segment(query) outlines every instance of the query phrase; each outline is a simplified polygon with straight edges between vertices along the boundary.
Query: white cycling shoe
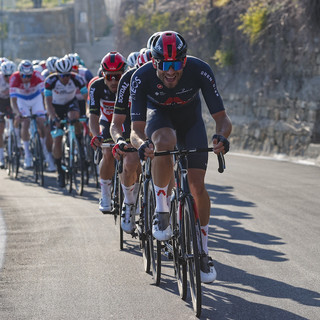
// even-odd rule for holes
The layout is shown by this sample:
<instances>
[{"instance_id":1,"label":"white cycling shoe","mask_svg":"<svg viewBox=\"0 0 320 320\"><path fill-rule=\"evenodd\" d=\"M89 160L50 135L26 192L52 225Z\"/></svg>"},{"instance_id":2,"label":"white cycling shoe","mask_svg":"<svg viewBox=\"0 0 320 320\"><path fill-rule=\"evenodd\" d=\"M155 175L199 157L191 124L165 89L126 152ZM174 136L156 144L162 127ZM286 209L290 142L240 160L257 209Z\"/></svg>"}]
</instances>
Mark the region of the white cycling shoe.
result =
<instances>
[{"instance_id":1,"label":"white cycling shoe","mask_svg":"<svg viewBox=\"0 0 320 320\"><path fill-rule=\"evenodd\" d=\"M136 209L134 204L129 204L123 203L121 218L121 227L123 231L129 234L131 234L135 228L135 213Z\"/></svg>"},{"instance_id":2,"label":"white cycling shoe","mask_svg":"<svg viewBox=\"0 0 320 320\"><path fill-rule=\"evenodd\" d=\"M153 237L159 241L164 241L169 240L172 236L172 230L170 224L170 216L169 212L155 212L155 214L153 218L153 222L152 231Z\"/></svg>"},{"instance_id":3,"label":"white cycling shoe","mask_svg":"<svg viewBox=\"0 0 320 320\"><path fill-rule=\"evenodd\" d=\"M216 280L217 275L216 271L214 267L213 261L211 257L204 253L203 253L200 260L200 272L201 282L206 283L211 283L215 280Z\"/></svg>"},{"instance_id":4,"label":"white cycling shoe","mask_svg":"<svg viewBox=\"0 0 320 320\"><path fill-rule=\"evenodd\" d=\"M111 200L110 198L105 196L106 197L102 196L99 201L99 210L102 212L111 212L112 209L111 204Z\"/></svg>"},{"instance_id":5,"label":"white cycling shoe","mask_svg":"<svg viewBox=\"0 0 320 320\"><path fill-rule=\"evenodd\" d=\"M24 169L29 169L33 167L33 160L31 156L26 156L24 160Z\"/></svg>"}]
</instances>

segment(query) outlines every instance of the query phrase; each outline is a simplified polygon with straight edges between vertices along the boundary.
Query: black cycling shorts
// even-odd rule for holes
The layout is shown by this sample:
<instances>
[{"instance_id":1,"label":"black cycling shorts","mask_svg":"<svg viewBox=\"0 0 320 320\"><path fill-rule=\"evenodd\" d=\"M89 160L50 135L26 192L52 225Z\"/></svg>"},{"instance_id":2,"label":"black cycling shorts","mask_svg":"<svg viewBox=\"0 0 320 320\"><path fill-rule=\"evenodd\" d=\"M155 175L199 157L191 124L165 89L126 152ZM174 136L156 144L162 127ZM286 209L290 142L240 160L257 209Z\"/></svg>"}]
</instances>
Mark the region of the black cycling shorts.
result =
<instances>
[{"instance_id":1,"label":"black cycling shorts","mask_svg":"<svg viewBox=\"0 0 320 320\"><path fill-rule=\"evenodd\" d=\"M154 132L159 129L167 127L174 129L177 136L177 147L189 149L194 148L207 148L208 144L206 130L201 113L201 108L196 109L193 107L184 107L171 110L165 110L158 108L147 110L146 131L147 136L151 138ZM189 168L198 168L206 171L208 159L208 152L197 153L188 155L188 164Z\"/></svg>"},{"instance_id":2,"label":"black cycling shorts","mask_svg":"<svg viewBox=\"0 0 320 320\"><path fill-rule=\"evenodd\" d=\"M78 100L75 97L74 99L67 103L63 105L53 104L55 111L60 119L66 119L68 112L73 111L80 111L79 106Z\"/></svg>"},{"instance_id":3,"label":"black cycling shorts","mask_svg":"<svg viewBox=\"0 0 320 320\"><path fill-rule=\"evenodd\" d=\"M5 115L10 114L12 113L10 101L10 98L5 98L7 99L0 98L0 115Z\"/></svg>"},{"instance_id":4,"label":"black cycling shorts","mask_svg":"<svg viewBox=\"0 0 320 320\"><path fill-rule=\"evenodd\" d=\"M114 142L111 136L110 131L110 122L104 120L100 120L99 125L100 123L100 128L101 134L103 137L103 142L108 143L114 143Z\"/></svg>"}]
</instances>

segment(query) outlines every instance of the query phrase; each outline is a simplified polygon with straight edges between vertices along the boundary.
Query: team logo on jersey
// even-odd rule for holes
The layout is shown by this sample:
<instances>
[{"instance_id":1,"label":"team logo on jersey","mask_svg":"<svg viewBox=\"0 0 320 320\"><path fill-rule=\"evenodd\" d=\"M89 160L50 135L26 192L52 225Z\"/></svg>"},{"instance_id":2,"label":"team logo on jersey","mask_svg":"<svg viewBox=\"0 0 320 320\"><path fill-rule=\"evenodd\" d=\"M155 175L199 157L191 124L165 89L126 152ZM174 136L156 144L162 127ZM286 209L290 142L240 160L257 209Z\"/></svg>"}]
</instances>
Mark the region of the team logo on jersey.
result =
<instances>
[{"instance_id":1,"label":"team logo on jersey","mask_svg":"<svg viewBox=\"0 0 320 320\"><path fill-rule=\"evenodd\" d=\"M163 89L163 85L161 84L157 84L157 88L159 89Z\"/></svg>"}]
</instances>

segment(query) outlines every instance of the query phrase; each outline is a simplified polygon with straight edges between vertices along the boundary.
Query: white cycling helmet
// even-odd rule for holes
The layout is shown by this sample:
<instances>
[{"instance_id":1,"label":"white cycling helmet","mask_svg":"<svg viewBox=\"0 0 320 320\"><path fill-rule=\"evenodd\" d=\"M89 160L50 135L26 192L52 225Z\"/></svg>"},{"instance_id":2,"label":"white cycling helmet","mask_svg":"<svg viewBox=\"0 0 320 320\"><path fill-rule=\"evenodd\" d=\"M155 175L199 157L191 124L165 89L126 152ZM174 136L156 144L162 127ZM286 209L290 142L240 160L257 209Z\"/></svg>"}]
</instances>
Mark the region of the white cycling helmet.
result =
<instances>
[{"instance_id":1,"label":"white cycling helmet","mask_svg":"<svg viewBox=\"0 0 320 320\"><path fill-rule=\"evenodd\" d=\"M49 57L46 61L46 67L50 73L52 73L56 71L55 64L58 59L58 57L54 56Z\"/></svg>"},{"instance_id":2,"label":"white cycling helmet","mask_svg":"<svg viewBox=\"0 0 320 320\"><path fill-rule=\"evenodd\" d=\"M22 75L32 75L33 71L34 71L33 66L30 60L22 60L19 65L18 68L19 73Z\"/></svg>"},{"instance_id":3,"label":"white cycling helmet","mask_svg":"<svg viewBox=\"0 0 320 320\"><path fill-rule=\"evenodd\" d=\"M137 61L137 58L139 54L139 52L132 52L128 55L127 59L127 63L131 68L134 67Z\"/></svg>"},{"instance_id":4,"label":"white cycling helmet","mask_svg":"<svg viewBox=\"0 0 320 320\"><path fill-rule=\"evenodd\" d=\"M16 70L16 64L13 62L8 60L8 61L3 62L1 65L1 70L3 74L9 76L15 72Z\"/></svg>"},{"instance_id":5,"label":"white cycling helmet","mask_svg":"<svg viewBox=\"0 0 320 320\"><path fill-rule=\"evenodd\" d=\"M73 68L75 65L75 67L79 66L79 62L75 54L71 53L64 56L67 58L69 58L70 62L71 60L72 66Z\"/></svg>"},{"instance_id":6,"label":"white cycling helmet","mask_svg":"<svg viewBox=\"0 0 320 320\"><path fill-rule=\"evenodd\" d=\"M64 57L62 58L57 60L55 64L56 70L59 73L67 73L71 72L72 68L72 63L68 57Z\"/></svg>"},{"instance_id":7,"label":"white cycling helmet","mask_svg":"<svg viewBox=\"0 0 320 320\"><path fill-rule=\"evenodd\" d=\"M2 64L3 62L10 61L5 57L0 57L0 64Z\"/></svg>"}]
</instances>

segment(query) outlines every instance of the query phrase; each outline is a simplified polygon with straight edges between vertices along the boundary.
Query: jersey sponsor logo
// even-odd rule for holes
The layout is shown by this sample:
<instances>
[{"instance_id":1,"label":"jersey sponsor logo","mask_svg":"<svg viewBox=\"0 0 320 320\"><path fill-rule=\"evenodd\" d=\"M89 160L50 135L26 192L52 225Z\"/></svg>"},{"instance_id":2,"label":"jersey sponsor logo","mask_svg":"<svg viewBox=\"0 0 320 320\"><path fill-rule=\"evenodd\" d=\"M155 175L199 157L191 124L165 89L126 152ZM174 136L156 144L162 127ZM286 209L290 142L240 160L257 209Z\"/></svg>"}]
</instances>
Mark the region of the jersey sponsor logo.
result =
<instances>
[{"instance_id":1,"label":"jersey sponsor logo","mask_svg":"<svg viewBox=\"0 0 320 320\"><path fill-rule=\"evenodd\" d=\"M200 74L206 78L211 82L212 86L214 89L215 95L218 96L219 96L219 95L216 85L215 81L211 75L204 71L200 71L202 72Z\"/></svg>"},{"instance_id":2,"label":"jersey sponsor logo","mask_svg":"<svg viewBox=\"0 0 320 320\"><path fill-rule=\"evenodd\" d=\"M163 85L161 84L157 84L157 88L159 89L163 89Z\"/></svg>"},{"instance_id":3,"label":"jersey sponsor logo","mask_svg":"<svg viewBox=\"0 0 320 320\"><path fill-rule=\"evenodd\" d=\"M135 100L136 89L138 88L141 83L141 82L140 78L136 76L131 82L130 90L132 98L132 100Z\"/></svg>"},{"instance_id":4,"label":"jersey sponsor logo","mask_svg":"<svg viewBox=\"0 0 320 320\"><path fill-rule=\"evenodd\" d=\"M124 95L126 91L130 84L126 82L124 82L120 89L119 91L118 89L118 101L119 103L123 103L123 101Z\"/></svg>"},{"instance_id":5,"label":"jersey sponsor logo","mask_svg":"<svg viewBox=\"0 0 320 320\"><path fill-rule=\"evenodd\" d=\"M188 89L182 88L181 91L175 93L178 94L176 95L183 94L189 92L193 90L193 88L186 90Z\"/></svg>"},{"instance_id":6,"label":"jersey sponsor logo","mask_svg":"<svg viewBox=\"0 0 320 320\"><path fill-rule=\"evenodd\" d=\"M92 88L91 86L89 95L90 97L90 104L91 106L95 105L95 101L94 96L95 88Z\"/></svg>"}]
</instances>

